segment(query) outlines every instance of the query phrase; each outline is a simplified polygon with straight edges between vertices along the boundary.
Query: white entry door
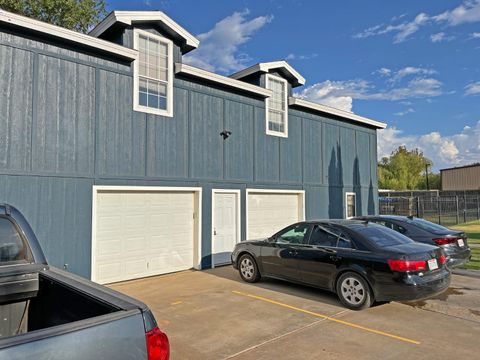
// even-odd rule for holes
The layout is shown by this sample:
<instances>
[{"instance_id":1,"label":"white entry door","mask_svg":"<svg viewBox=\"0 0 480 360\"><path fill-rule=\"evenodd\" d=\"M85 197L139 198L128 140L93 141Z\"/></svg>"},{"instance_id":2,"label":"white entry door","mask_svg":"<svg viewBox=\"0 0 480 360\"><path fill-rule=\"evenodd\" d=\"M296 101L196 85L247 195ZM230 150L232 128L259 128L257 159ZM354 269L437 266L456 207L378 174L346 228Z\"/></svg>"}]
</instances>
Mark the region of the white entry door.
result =
<instances>
[{"instance_id":1,"label":"white entry door","mask_svg":"<svg viewBox=\"0 0 480 360\"><path fill-rule=\"evenodd\" d=\"M212 265L215 266L231 263L231 253L235 245L239 240L240 236L239 205L239 191L213 190L212 211L213 211L212 244Z\"/></svg>"}]
</instances>

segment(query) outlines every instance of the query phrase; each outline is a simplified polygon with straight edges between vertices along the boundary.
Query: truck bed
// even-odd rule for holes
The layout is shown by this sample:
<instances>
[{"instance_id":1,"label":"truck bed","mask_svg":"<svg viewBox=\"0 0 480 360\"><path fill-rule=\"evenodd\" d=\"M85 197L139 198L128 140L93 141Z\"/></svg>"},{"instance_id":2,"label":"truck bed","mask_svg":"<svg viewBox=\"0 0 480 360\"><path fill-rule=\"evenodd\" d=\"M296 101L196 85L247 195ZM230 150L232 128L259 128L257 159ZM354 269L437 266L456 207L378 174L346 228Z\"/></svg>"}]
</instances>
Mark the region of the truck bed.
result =
<instances>
[{"instance_id":1,"label":"truck bed","mask_svg":"<svg viewBox=\"0 0 480 360\"><path fill-rule=\"evenodd\" d=\"M87 359L85 351L98 359L108 359L114 350L116 355L123 353L128 358L146 358L145 335L144 320L148 320L149 311L144 304L112 290L92 283L79 277L54 268L38 272L39 285L38 292L34 297L0 304L0 314L3 320L0 324L0 359L23 359L22 354L36 354L31 358L76 359L75 349L83 343L88 344L88 349L82 349L78 358ZM107 346L109 342L115 343L115 347ZM123 352L118 349L119 344L124 347ZM131 334L139 334L136 338Z\"/></svg>"}]
</instances>

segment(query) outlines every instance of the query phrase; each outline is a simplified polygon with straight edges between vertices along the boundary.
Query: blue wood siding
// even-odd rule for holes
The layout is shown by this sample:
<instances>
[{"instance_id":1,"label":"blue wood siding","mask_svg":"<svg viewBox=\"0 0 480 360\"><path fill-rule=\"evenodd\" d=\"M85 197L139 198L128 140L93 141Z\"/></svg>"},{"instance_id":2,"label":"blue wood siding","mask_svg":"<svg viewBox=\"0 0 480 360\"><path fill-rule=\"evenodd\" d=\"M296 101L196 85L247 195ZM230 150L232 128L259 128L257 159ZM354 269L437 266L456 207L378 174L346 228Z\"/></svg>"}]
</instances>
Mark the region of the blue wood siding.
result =
<instances>
[{"instance_id":1,"label":"blue wood siding","mask_svg":"<svg viewBox=\"0 0 480 360\"><path fill-rule=\"evenodd\" d=\"M32 143L32 170L36 172L81 174L86 175L92 175L94 171L94 140L95 118L95 86L95 68L48 56L38 55L37 90L35 94L36 98L35 119L32 129L33 134Z\"/></svg>"},{"instance_id":2,"label":"blue wood siding","mask_svg":"<svg viewBox=\"0 0 480 360\"><path fill-rule=\"evenodd\" d=\"M117 176L145 176L146 119L145 114L132 111L133 98L133 80L131 76L122 75L101 70L98 75L98 97L97 154L98 175Z\"/></svg>"},{"instance_id":3,"label":"blue wood siding","mask_svg":"<svg viewBox=\"0 0 480 360\"><path fill-rule=\"evenodd\" d=\"M290 108L288 138L265 135L265 100L178 75L174 80L174 116L170 118L133 111L133 80L131 66L119 61L61 46L5 31L0 28L0 201L16 205L31 222L50 262L86 277L90 277L92 196L92 185L187 186L203 187L202 253L203 265L208 267L210 263L211 221L211 188L240 188L242 209L241 232L245 238L245 188L284 189L304 189L306 193L306 219L344 217L344 195L346 191L356 191L358 214L375 213L377 208L376 131L345 120ZM131 29L126 29L122 41L131 41ZM231 131L231 136L225 140L219 135L222 130ZM181 60L179 48L175 47L176 61Z\"/></svg>"},{"instance_id":4,"label":"blue wood siding","mask_svg":"<svg viewBox=\"0 0 480 360\"><path fill-rule=\"evenodd\" d=\"M183 89L174 88L174 118L164 118L160 122L156 116L149 115L147 119L147 177L154 177L181 178L188 178L189 120L189 92Z\"/></svg>"},{"instance_id":5,"label":"blue wood siding","mask_svg":"<svg viewBox=\"0 0 480 360\"><path fill-rule=\"evenodd\" d=\"M224 118L225 122L224 126L225 130L231 131L232 135L223 142L224 148L224 178L227 180L252 182L254 174L254 127L255 121L254 112L255 110L253 106L234 101L225 100L225 114L230 114Z\"/></svg>"},{"instance_id":6,"label":"blue wood siding","mask_svg":"<svg viewBox=\"0 0 480 360\"><path fill-rule=\"evenodd\" d=\"M11 170L25 171L29 170L31 157L31 131L33 111L32 112L33 80L33 53L7 46L0 45L0 95L0 165L2 169Z\"/></svg>"}]
</instances>

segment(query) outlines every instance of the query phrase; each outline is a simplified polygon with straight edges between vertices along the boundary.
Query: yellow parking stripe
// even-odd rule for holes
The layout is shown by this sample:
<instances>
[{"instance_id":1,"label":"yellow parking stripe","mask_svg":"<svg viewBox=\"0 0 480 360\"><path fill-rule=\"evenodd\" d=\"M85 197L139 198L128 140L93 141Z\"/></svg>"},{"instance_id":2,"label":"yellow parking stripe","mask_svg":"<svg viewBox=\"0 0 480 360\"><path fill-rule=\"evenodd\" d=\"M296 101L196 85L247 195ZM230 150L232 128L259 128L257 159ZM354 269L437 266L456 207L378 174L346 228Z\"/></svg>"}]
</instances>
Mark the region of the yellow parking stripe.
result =
<instances>
[{"instance_id":1,"label":"yellow parking stripe","mask_svg":"<svg viewBox=\"0 0 480 360\"><path fill-rule=\"evenodd\" d=\"M280 306L286 308L304 313L331 321L362 330L379 335L391 338L413 344L417 345L422 344L418 341L414 340L388 333L382 331L369 328L349 322L338 319L325 315L296 307L266 298L238 291L231 291L238 295L255 299L259 300Z\"/></svg>"}]
</instances>

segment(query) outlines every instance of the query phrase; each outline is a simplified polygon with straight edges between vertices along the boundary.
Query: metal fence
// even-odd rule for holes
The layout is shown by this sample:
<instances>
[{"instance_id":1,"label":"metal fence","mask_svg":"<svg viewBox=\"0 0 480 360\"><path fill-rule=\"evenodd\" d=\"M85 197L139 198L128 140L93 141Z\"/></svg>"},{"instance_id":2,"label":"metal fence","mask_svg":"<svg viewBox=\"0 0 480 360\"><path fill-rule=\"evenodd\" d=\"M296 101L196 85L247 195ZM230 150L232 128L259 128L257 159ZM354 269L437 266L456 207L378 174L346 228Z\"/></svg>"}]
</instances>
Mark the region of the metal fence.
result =
<instances>
[{"instance_id":1,"label":"metal fence","mask_svg":"<svg viewBox=\"0 0 480 360\"><path fill-rule=\"evenodd\" d=\"M448 196L426 197L422 196L410 197L379 197L380 214L385 215L417 216L436 223L446 225L458 224L480 219L480 195L466 195L462 196Z\"/></svg>"}]
</instances>

